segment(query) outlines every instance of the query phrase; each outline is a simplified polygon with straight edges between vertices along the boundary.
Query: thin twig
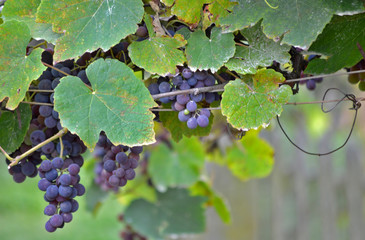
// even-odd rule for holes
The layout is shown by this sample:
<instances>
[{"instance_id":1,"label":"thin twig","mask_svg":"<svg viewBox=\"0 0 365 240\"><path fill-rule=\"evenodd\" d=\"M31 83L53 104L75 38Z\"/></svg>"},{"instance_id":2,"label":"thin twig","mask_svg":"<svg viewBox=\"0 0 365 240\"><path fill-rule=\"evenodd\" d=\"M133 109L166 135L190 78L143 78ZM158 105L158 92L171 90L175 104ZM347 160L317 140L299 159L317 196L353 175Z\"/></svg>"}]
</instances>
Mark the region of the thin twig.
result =
<instances>
[{"instance_id":1,"label":"thin twig","mask_svg":"<svg viewBox=\"0 0 365 240\"><path fill-rule=\"evenodd\" d=\"M155 112L166 112L173 111L178 112L174 110L169 108L156 108L154 109L150 109L150 111ZM220 107L212 107L210 108L205 108L203 109L211 110L219 110L222 108ZM202 109L204 108L200 108ZM199 110L198 108L197 110Z\"/></svg>"},{"instance_id":2,"label":"thin twig","mask_svg":"<svg viewBox=\"0 0 365 240\"><path fill-rule=\"evenodd\" d=\"M53 90L47 90L33 89L29 89L26 91L30 92L34 92L47 93L52 93L55 91Z\"/></svg>"},{"instance_id":3,"label":"thin twig","mask_svg":"<svg viewBox=\"0 0 365 240\"><path fill-rule=\"evenodd\" d=\"M21 103L23 103L33 105L39 105L50 106L54 106L54 104L48 103L34 102L25 101L21 101Z\"/></svg>"},{"instance_id":4,"label":"thin twig","mask_svg":"<svg viewBox=\"0 0 365 240\"><path fill-rule=\"evenodd\" d=\"M365 60L365 54L364 50L360 44L359 43L358 41L356 44L364 60Z\"/></svg>"},{"instance_id":5,"label":"thin twig","mask_svg":"<svg viewBox=\"0 0 365 240\"><path fill-rule=\"evenodd\" d=\"M354 74L361 73L365 72L365 70L358 70L356 71L345 72L341 72L330 74L324 74L313 76L300 78L287 80L284 83L294 82L298 82L303 80L307 80L319 78L333 77L337 76L348 75Z\"/></svg>"},{"instance_id":6,"label":"thin twig","mask_svg":"<svg viewBox=\"0 0 365 240\"><path fill-rule=\"evenodd\" d=\"M62 136L59 137L60 143L60 158L63 158L64 145L62 140Z\"/></svg>"},{"instance_id":7,"label":"thin twig","mask_svg":"<svg viewBox=\"0 0 365 240\"><path fill-rule=\"evenodd\" d=\"M0 150L5 156L9 161L13 161L14 159L8 155L6 151L0 146Z\"/></svg>"},{"instance_id":8,"label":"thin twig","mask_svg":"<svg viewBox=\"0 0 365 240\"><path fill-rule=\"evenodd\" d=\"M67 133L67 129L65 128L64 128L58 132L58 133L42 142L37 145L29 150L18 156L14 158L11 162L8 167L9 169L13 166L17 164L18 164L18 162L24 158L50 142L58 138L63 136L63 135Z\"/></svg>"},{"instance_id":9,"label":"thin twig","mask_svg":"<svg viewBox=\"0 0 365 240\"><path fill-rule=\"evenodd\" d=\"M152 95L153 99L157 99L165 97L174 96L176 96L182 94L188 94L192 93L196 95L200 93L207 92L219 92L224 91L224 86L227 84L220 84L218 85L211 86L207 87L195 88L185 90L181 90L170 92Z\"/></svg>"}]
</instances>

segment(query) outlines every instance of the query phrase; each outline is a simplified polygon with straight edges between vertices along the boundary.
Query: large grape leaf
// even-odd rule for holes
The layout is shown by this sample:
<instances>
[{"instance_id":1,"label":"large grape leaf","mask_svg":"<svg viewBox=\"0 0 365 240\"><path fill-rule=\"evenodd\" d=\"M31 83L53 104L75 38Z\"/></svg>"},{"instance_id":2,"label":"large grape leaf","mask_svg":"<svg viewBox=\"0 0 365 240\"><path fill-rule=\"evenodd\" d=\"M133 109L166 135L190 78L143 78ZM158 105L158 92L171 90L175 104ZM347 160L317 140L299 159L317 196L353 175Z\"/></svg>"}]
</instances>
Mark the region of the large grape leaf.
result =
<instances>
[{"instance_id":1,"label":"large grape leaf","mask_svg":"<svg viewBox=\"0 0 365 240\"><path fill-rule=\"evenodd\" d=\"M262 67L271 65L274 60L277 62L284 64L290 61L290 53L289 55L290 46L284 44L280 46L280 42L276 42L268 38L263 34L261 25L261 21L260 21L251 28L244 29L240 32L247 40L249 46L236 46L236 50L235 55L224 65L229 69L237 72L243 74L252 74L256 73L256 69L260 66Z\"/></svg>"},{"instance_id":2,"label":"large grape leaf","mask_svg":"<svg viewBox=\"0 0 365 240\"><path fill-rule=\"evenodd\" d=\"M309 49L309 51L323 54L329 57L326 59L314 59L310 61L306 69L306 73L314 74L329 73L335 72L345 67L350 67L354 65L362 59L362 56L357 46L358 42L365 50L365 13L351 16L334 16L330 23L326 27Z\"/></svg>"},{"instance_id":3,"label":"large grape leaf","mask_svg":"<svg viewBox=\"0 0 365 240\"><path fill-rule=\"evenodd\" d=\"M187 44L185 40L184 40L182 35L176 35L172 38L167 36L155 37L150 38L150 39L138 42L138 41L133 42L128 48L130 57L133 62L138 66L153 74L157 73L158 74L164 76L170 73L175 73L177 65L183 65L186 59L182 51L177 49Z\"/></svg>"},{"instance_id":4,"label":"large grape leaf","mask_svg":"<svg viewBox=\"0 0 365 240\"><path fill-rule=\"evenodd\" d=\"M263 17L263 21L264 33L270 38L279 37L284 34L283 43L298 46L307 49L330 20L333 14L337 13L348 14L352 14L364 9L363 0L348 0L344 1L328 0L308 0L304 1L284 0L259 1L243 0L239 0L239 5L235 6L233 13L221 20L221 24L227 26L227 31L233 31L245 28L255 23ZM267 4L268 1L272 7Z\"/></svg>"},{"instance_id":5,"label":"large grape leaf","mask_svg":"<svg viewBox=\"0 0 365 240\"><path fill-rule=\"evenodd\" d=\"M228 224L231 220L231 217L229 207L227 203L222 196L215 192L211 185L207 182L201 180L197 182L197 183L190 187L190 190L193 196L203 196L207 197L206 205L209 206L213 206L223 222Z\"/></svg>"},{"instance_id":6,"label":"large grape leaf","mask_svg":"<svg viewBox=\"0 0 365 240\"><path fill-rule=\"evenodd\" d=\"M79 78L73 76L69 76L62 79L55 91L54 101L55 105L55 110L59 112L62 126L66 127L73 133L75 133L83 140L87 147L93 148L98 140L100 132L103 130L114 145L122 144L130 146L149 144L155 142L153 127L153 121L154 115L148 110L156 105L144 84L134 76L133 71L124 64L116 60L106 60L100 59L89 65L85 71L91 84L92 90L85 86Z\"/></svg>"},{"instance_id":7,"label":"large grape leaf","mask_svg":"<svg viewBox=\"0 0 365 240\"><path fill-rule=\"evenodd\" d=\"M176 15L180 20L182 20L187 23L192 24L196 24L199 22L201 15L202 8L204 4L210 3L214 0L193 0L195 1L187 0L176 0L174 5L171 10L172 14Z\"/></svg>"},{"instance_id":8,"label":"large grape leaf","mask_svg":"<svg viewBox=\"0 0 365 240\"><path fill-rule=\"evenodd\" d=\"M37 39L43 39L49 42L55 43L57 39L62 35L52 31L52 25L47 23L39 23L35 22L36 17L37 9L41 2L41 0L7 0L5 4L2 12L3 16L6 21L11 20L16 20L25 22L28 26L30 30L32 38Z\"/></svg>"},{"instance_id":9,"label":"large grape leaf","mask_svg":"<svg viewBox=\"0 0 365 240\"><path fill-rule=\"evenodd\" d=\"M248 180L254 178L260 178L268 176L271 172L273 168L274 162L274 150L265 140L261 139L258 135L259 131L250 130L246 134L236 145L228 149L226 159L227 163L227 167L231 170L232 174L242 180Z\"/></svg>"},{"instance_id":10,"label":"large grape leaf","mask_svg":"<svg viewBox=\"0 0 365 240\"><path fill-rule=\"evenodd\" d=\"M227 16L231 12L233 8L237 3L230 0L215 0L206 6L204 11L203 14L203 29L205 29L215 22L216 26L220 26L220 19Z\"/></svg>"},{"instance_id":11,"label":"large grape leaf","mask_svg":"<svg viewBox=\"0 0 365 240\"><path fill-rule=\"evenodd\" d=\"M45 69L40 60L42 50L38 49L34 50L29 56L26 56L26 48L31 38L30 32L28 27L25 23L12 20L0 25L0 101L4 100L7 96L9 98L6 107L11 110L15 109L25 96L26 91L27 91L32 80L37 79Z\"/></svg>"},{"instance_id":12,"label":"large grape leaf","mask_svg":"<svg viewBox=\"0 0 365 240\"><path fill-rule=\"evenodd\" d=\"M19 104L19 107L13 112L7 111L3 111L0 116L0 124L1 128L0 135L0 145L7 153L11 153L15 151L22 143L29 127L31 118L32 118L32 115L29 104Z\"/></svg>"},{"instance_id":13,"label":"large grape leaf","mask_svg":"<svg viewBox=\"0 0 365 240\"><path fill-rule=\"evenodd\" d=\"M167 111L163 112L160 112L159 115L161 122L162 122L164 127L168 129L171 134L172 139L176 142L179 142L184 136L188 137L197 136L205 136L209 135L212 126L213 118L214 117L212 113L210 117L209 118L209 124L207 127L203 128L198 126L196 129L192 129L188 128L186 122L182 122L178 120L178 113L173 111Z\"/></svg>"},{"instance_id":14,"label":"large grape leaf","mask_svg":"<svg viewBox=\"0 0 365 240\"><path fill-rule=\"evenodd\" d=\"M203 204L206 198L202 197L191 197L186 189L170 189L164 193L158 193L158 199L156 203L151 203L145 200L140 199L131 203L124 213L124 218L127 223L133 227L136 231L149 238L160 240L166 239L167 235L175 235L198 233L204 232L205 226L205 218Z\"/></svg>"},{"instance_id":15,"label":"large grape leaf","mask_svg":"<svg viewBox=\"0 0 365 240\"><path fill-rule=\"evenodd\" d=\"M115 1L105 0L97 0L93 1L87 0L42 0L42 1L37 13L37 22L48 23L52 23L54 32L65 33L62 37L57 40L54 57L56 61L72 58L81 55L87 51L93 51L100 47L105 50L118 43L123 38L135 32L138 26L137 25L142 19L144 12L142 0L119 0Z\"/></svg>"},{"instance_id":16,"label":"large grape leaf","mask_svg":"<svg viewBox=\"0 0 365 240\"><path fill-rule=\"evenodd\" d=\"M161 191L166 191L167 187L188 186L194 183L199 179L201 171L204 165L204 152L199 140L195 138L189 139L185 138L178 143L172 142L172 150L163 144L158 145L152 152L148 166L148 171L155 186Z\"/></svg>"},{"instance_id":17,"label":"large grape leaf","mask_svg":"<svg viewBox=\"0 0 365 240\"><path fill-rule=\"evenodd\" d=\"M194 71L198 70L206 70L211 69L212 72L215 72L234 55L235 49L235 45L233 33L223 34L219 28L213 28L211 32L211 37L209 38L206 36L204 31L200 30L193 32L188 40L188 44L186 48L186 53L189 67Z\"/></svg>"},{"instance_id":18,"label":"large grape leaf","mask_svg":"<svg viewBox=\"0 0 365 240\"><path fill-rule=\"evenodd\" d=\"M287 85L282 85L279 89L277 85L285 80L281 73L276 72L271 69L260 69L252 78L253 82L253 86L250 86L239 79L230 82L225 86L225 90L222 96L222 100L221 104L222 110L222 114L227 117L227 120L234 128L246 130L253 128L257 128L261 125L266 126L271 119L282 112L282 105L287 102L292 94L291 88Z\"/></svg>"}]
</instances>

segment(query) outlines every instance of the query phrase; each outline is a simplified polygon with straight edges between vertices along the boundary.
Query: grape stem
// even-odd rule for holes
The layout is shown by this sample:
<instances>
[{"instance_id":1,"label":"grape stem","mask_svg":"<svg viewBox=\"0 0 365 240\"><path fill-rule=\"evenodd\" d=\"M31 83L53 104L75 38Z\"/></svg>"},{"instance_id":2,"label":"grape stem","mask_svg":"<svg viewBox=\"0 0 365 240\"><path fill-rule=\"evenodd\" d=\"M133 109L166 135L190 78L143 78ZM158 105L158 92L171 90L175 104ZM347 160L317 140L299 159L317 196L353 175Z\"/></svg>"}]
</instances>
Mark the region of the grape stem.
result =
<instances>
[{"instance_id":1,"label":"grape stem","mask_svg":"<svg viewBox=\"0 0 365 240\"><path fill-rule=\"evenodd\" d=\"M47 90L33 89L29 89L26 91L31 92L38 92L43 93L41 92L46 93L52 93L55 91L53 90Z\"/></svg>"},{"instance_id":2,"label":"grape stem","mask_svg":"<svg viewBox=\"0 0 365 240\"><path fill-rule=\"evenodd\" d=\"M167 108L157 108L153 109L149 109L153 112L164 112L173 111L177 112L175 110ZM222 108L220 107L212 107L210 108L205 108L203 109L212 110L219 110ZM199 110L198 108L197 110Z\"/></svg>"},{"instance_id":3,"label":"grape stem","mask_svg":"<svg viewBox=\"0 0 365 240\"><path fill-rule=\"evenodd\" d=\"M0 150L5 156L9 161L13 161L14 159L8 155L6 151L0 146Z\"/></svg>"},{"instance_id":4,"label":"grape stem","mask_svg":"<svg viewBox=\"0 0 365 240\"><path fill-rule=\"evenodd\" d=\"M48 103L34 102L25 101L21 101L21 103L23 103L33 105L39 105L50 106L54 106L54 104Z\"/></svg>"},{"instance_id":5,"label":"grape stem","mask_svg":"<svg viewBox=\"0 0 365 240\"><path fill-rule=\"evenodd\" d=\"M358 41L356 44L364 60L365 60L365 54L364 50Z\"/></svg>"},{"instance_id":6,"label":"grape stem","mask_svg":"<svg viewBox=\"0 0 365 240\"><path fill-rule=\"evenodd\" d=\"M29 150L18 156L14 158L10 158L10 156L9 155L5 155L9 161L11 161L10 165L9 163L8 169L17 164L21 160L45 145L54 140L61 137L68 132L67 128L63 128L63 129L53 136L40 143ZM2 148L1 150L3 151Z\"/></svg>"},{"instance_id":7,"label":"grape stem","mask_svg":"<svg viewBox=\"0 0 365 240\"><path fill-rule=\"evenodd\" d=\"M346 75L356 74L365 72L365 70L358 70L356 71L345 72L341 72L330 74L323 74L314 76L299 78L287 80L283 83L295 82L298 82L303 80L307 80L321 78L332 77Z\"/></svg>"},{"instance_id":8,"label":"grape stem","mask_svg":"<svg viewBox=\"0 0 365 240\"><path fill-rule=\"evenodd\" d=\"M62 140L62 136L59 137L60 145L60 158L63 158L64 145Z\"/></svg>"}]
</instances>

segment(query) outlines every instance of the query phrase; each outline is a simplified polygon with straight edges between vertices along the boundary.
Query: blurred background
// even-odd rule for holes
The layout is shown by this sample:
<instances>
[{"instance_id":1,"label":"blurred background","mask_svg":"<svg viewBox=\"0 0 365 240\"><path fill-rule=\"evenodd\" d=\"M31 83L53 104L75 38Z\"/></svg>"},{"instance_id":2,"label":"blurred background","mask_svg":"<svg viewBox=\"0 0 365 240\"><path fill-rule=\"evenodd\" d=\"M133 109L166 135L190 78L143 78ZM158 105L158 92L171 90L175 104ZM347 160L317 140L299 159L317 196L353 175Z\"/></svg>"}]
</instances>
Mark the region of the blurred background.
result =
<instances>
[{"instance_id":1,"label":"blurred background","mask_svg":"<svg viewBox=\"0 0 365 240\"><path fill-rule=\"evenodd\" d=\"M227 225L220 220L214 209L210 208L206 211L207 223L205 234L176 237L171 239L218 240L223 239L238 240L242 239L257 240L358 240L365 239L364 198L365 189L364 166L365 106L359 109L357 121L350 140L344 148L328 156L310 156L296 149L286 138L274 119L268 128L261 131L260 136L272 145L275 151L275 166L269 177L242 181L233 176L227 168L211 162L206 163L206 175L212 179L214 189L224 197L231 211L231 224ZM50 234L43 229L48 217L42 214L46 203L43 199L43 193L37 189L38 178L28 179L23 184L15 184L8 173L6 164L2 155L0 155L0 240L71 239L120 239L119 233L123 228L117 217L124 210L112 193L100 207L98 214L94 215L86 210L84 196L79 200L81 209L74 215L74 220L63 229ZM349 110L352 106L352 102L343 102L331 112L325 115L320 108L320 104L285 106L280 119L289 136L300 146L309 151L316 152L325 152L340 146L346 139L353 121L355 111ZM334 78L325 79L322 83L317 84L315 91L310 91L302 84L300 93L292 97L291 102L321 101L326 88L336 87L347 93L354 93L358 98L365 95L347 82L346 76ZM87 189L92 180L86 173L82 171L81 178ZM336 99L342 96L329 96ZM92 160L88 164L92 165Z\"/></svg>"}]
</instances>

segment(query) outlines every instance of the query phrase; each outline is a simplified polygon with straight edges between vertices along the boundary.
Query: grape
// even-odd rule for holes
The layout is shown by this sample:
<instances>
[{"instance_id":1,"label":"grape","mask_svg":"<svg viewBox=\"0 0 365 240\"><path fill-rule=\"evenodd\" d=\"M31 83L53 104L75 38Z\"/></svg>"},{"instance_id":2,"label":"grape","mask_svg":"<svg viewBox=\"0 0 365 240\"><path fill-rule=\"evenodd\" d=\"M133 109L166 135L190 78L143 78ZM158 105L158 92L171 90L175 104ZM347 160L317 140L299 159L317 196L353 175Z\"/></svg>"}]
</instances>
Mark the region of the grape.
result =
<instances>
[{"instance_id":1,"label":"grape","mask_svg":"<svg viewBox=\"0 0 365 240\"><path fill-rule=\"evenodd\" d=\"M46 191L49 186L53 184L52 183L46 179L44 178L43 178L39 180L38 184L38 188L42 191Z\"/></svg>"},{"instance_id":2,"label":"grape","mask_svg":"<svg viewBox=\"0 0 365 240\"><path fill-rule=\"evenodd\" d=\"M52 204L50 204L46 206L44 210L44 214L48 216L52 216L52 215L56 214L57 210L56 206Z\"/></svg>"},{"instance_id":3,"label":"grape","mask_svg":"<svg viewBox=\"0 0 365 240\"><path fill-rule=\"evenodd\" d=\"M58 177L58 173L57 170L53 169L51 169L51 170L45 173L45 177L48 181L52 181L56 179Z\"/></svg>"},{"instance_id":4,"label":"grape","mask_svg":"<svg viewBox=\"0 0 365 240\"><path fill-rule=\"evenodd\" d=\"M71 185L75 185L74 186L79 183L80 179L80 176L78 175L74 176L71 176Z\"/></svg>"},{"instance_id":5,"label":"grape","mask_svg":"<svg viewBox=\"0 0 365 240\"><path fill-rule=\"evenodd\" d=\"M76 212L78 210L79 206L78 202L75 200L73 199L71 200L72 206L71 212Z\"/></svg>"},{"instance_id":6,"label":"grape","mask_svg":"<svg viewBox=\"0 0 365 240\"><path fill-rule=\"evenodd\" d=\"M67 67L62 67L60 70L64 72L69 75L71 75L71 70ZM66 76L66 75L60 72L59 71L59 76L62 77Z\"/></svg>"},{"instance_id":7,"label":"grape","mask_svg":"<svg viewBox=\"0 0 365 240\"><path fill-rule=\"evenodd\" d=\"M74 176L78 174L80 170L80 166L77 166L79 165L72 163L74 164L69 165L68 170L70 174Z\"/></svg>"},{"instance_id":8,"label":"grape","mask_svg":"<svg viewBox=\"0 0 365 240\"><path fill-rule=\"evenodd\" d=\"M149 85L148 88L149 91L151 95L159 94L160 93L159 89L159 85L157 83L153 83Z\"/></svg>"},{"instance_id":9,"label":"grape","mask_svg":"<svg viewBox=\"0 0 365 240\"><path fill-rule=\"evenodd\" d=\"M165 93L170 91L171 89L171 87L169 83L167 82L162 82L159 86L159 90L161 93Z\"/></svg>"},{"instance_id":10,"label":"grape","mask_svg":"<svg viewBox=\"0 0 365 240\"><path fill-rule=\"evenodd\" d=\"M131 159L131 166L129 166L133 169L137 168L139 164L138 165L138 160L134 159Z\"/></svg>"},{"instance_id":11,"label":"grape","mask_svg":"<svg viewBox=\"0 0 365 240\"><path fill-rule=\"evenodd\" d=\"M72 158L75 164L80 165L78 166L82 167L84 163L84 161L83 157L79 155L80 156L73 156Z\"/></svg>"},{"instance_id":12,"label":"grape","mask_svg":"<svg viewBox=\"0 0 365 240\"><path fill-rule=\"evenodd\" d=\"M119 183L119 187L122 187L126 185L127 181L125 178L121 178Z\"/></svg>"},{"instance_id":13,"label":"grape","mask_svg":"<svg viewBox=\"0 0 365 240\"><path fill-rule=\"evenodd\" d=\"M184 111L180 111L178 114L178 118L181 122L185 122L189 120L188 119L190 118L190 115L186 115L185 116Z\"/></svg>"},{"instance_id":14,"label":"grape","mask_svg":"<svg viewBox=\"0 0 365 240\"><path fill-rule=\"evenodd\" d=\"M38 85L38 89L43 90L52 90L52 81L48 79L44 79L40 81Z\"/></svg>"},{"instance_id":15,"label":"grape","mask_svg":"<svg viewBox=\"0 0 365 240\"><path fill-rule=\"evenodd\" d=\"M66 224L67 223L71 222L73 218L72 213L63 213L65 212L61 213L62 218L63 216L63 220Z\"/></svg>"},{"instance_id":16,"label":"grape","mask_svg":"<svg viewBox=\"0 0 365 240\"><path fill-rule=\"evenodd\" d=\"M207 103L211 103L215 101L216 96L215 96L216 94L215 93L207 92L205 94L205 100Z\"/></svg>"},{"instance_id":17,"label":"grape","mask_svg":"<svg viewBox=\"0 0 365 240\"><path fill-rule=\"evenodd\" d=\"M192 117L187 120L187 124L188 128L193 129L195 129L197 126L197 121L195 117Z\"/></svg>"},{"instance_id":18,"label":"grape","mask_svg":"<svg viewBox=\"0 0 365 240\"><path fill-rule=\"evenodd\" d=\"M57 120L52 117L54 116L48 116L50 117L45 118L44 123L47 128L53 128L57 126L57 122L58 122Z\"/></svg>"},{"instance_id":19,"label":"grape","mask_svg":"<svg viewBox=\"0 0 365 240\"><path fill-rule=\"evenodd\" d=\"M104 169L108 172L113 172L111 171L115 170L116 166L114 161L112 160L107 160L104 164Z\"/></svg>"},{"instance_id":20,"label":"grape","mask_svg":"<svg viewBox=\"0 0 365 240\"><path fill-rule=\"evenodd\" d=\"M70 145L72 145L72 150L70 154L72 156L79 156L81 154L82 148L80 143L78 142L74 142Z\"/></svg>"},{"instance_id":21,"label":"grape","mask_svg":"<svg viewBox=\"0 0 365 240\"><path fill-rule=\"evenodd\" d=\"M63 223L63 219L61 215L57 214L56 214L52 216L49 221L52 226L58 228L56 227L60 227Z\"/></svg>"},{"instance_id":22,"label":"grape","mask_svg":"<svg viewBox=\"0 0 365 240\"><path fill-rule=\"evenodd\" d=\"M177 76L172 79L172 83L176 86L180 86L183 82L183 78L182 77L178 75L179 76Z\"/></svg>"},{"instance_id":23,"label":"grape","mask_svg":"<svg viewBox=\"0 0 365 240\"><path fill-rule=\"evenodd\" d=\"M204 98L204 93L200 93L196 95L195 96L192 92L192 94L190 94L191 101L192 100L195 102L201 102Z\"/></svg>"},{"instance_id":24,"label":"grape","mask_svg":"<svg viewBox=\"0 0 365 240\"><path fill-rule=\"evenodd\" d=\"M359 74L351 74L349 75L348 76L348 81L352 84L356 84L360 81Z\"/></svg>"},{"instance_id":25,"label":"grape","mask_svg":"<svg viewBox=\"0 0 365 240\"><path fill-rule=\"evenodd\" d=\"M360 81L358 87L360 91L365 91L365 81Z\"/></svg>"},{"instance_id":26,"label":"grape","mask_svg":"<svg viewBox=\"0 0 365 240\"><path fill-rule=\"evenodd\" d=\"M123 152L121 152L117 154L115 158L116 158L116 160L119 164L123 164L127 159L128 158L126 154Z\"/></svg>"},{"instance_id":27,"label":"grape","mask_svg":"<svg viewBox=\"0 0 365 240\"><path fill-rule=\"evenodd\" d=\"M108 179L110 180L108 180L110 185L116 187L119 185L120 180L117 176L113 175Z\"/></svg>"},{"instance_id":28,"label":"grape","mask_svg":"<svg viewBox=\"0 0 365 240\"><path fill-rule=\"evenodd\" d=\"M23 173L19 172L21 173L14 173L13 175L13 179L16 183L20 183L25 182L23 181L27 178L26 177Z\"/></svg>"},{"instance_id":29,"label":"grape","mask_svg":"<svg viewBox=\"0 0 365 240\"><path fill-rule=\"evenodd\" d=\"M51 225L50 222L51 221L47 221L45 225L45 228L47 232L52 232L56 231L57 228Z\"/></svg>"},{"instance_id":30,"label":"grape","mask_svg":"<svg viewBox=\"0 0 365 240\"><path fill-rule=\"evenodd\" d=\"M52 68L51 71L52 74L55 78L60 77L58 70L56 70ZM56 67L54 68L60 69L64 66L63 65L59 63L53 66Z\"/></svg>"},{"instance_id":31,"label":"grape","mask_svg":"<svg viewBox=\"0 0 365 240\"><path fill-rule=\"evenodd\" d=\"M34 101L37 102L43 103L47 103L51 102L49 100L49 95L48 95L41 93L37 93L34 98Z\"/></svg>"},{"instance_id":32,"label":"grape","mask_svg":"<svg viewBox=\"0 0 365 240\"><path fill-rule=\"evenodd\" d=\"M56 169L61 169L63 167L64 163L63 159L59 157L57 157L53 159L51 163L51 166ZM45 160L48 161L50 160Z\"/></svg>"},{"instance_id":33,"label":"grape","mask_svg":"<svg viewBox=\"0 0 365 240\"><path fill-rule=\"evenodd\" d=\"M203 115L199 115L197 118L197 124L201 127L207 127L209 124L209 118L207 116Z\"/></svg>"},{"instance_id":34,"label":"grape","mask_svg":"<svg viewBox=\"0 0 365 240\"><path fill-rule=\"evenodd\" d=\"M186 90L191 88L191 87L188 83L187 81L183 81L181 85L180 86L180 90Z\"/></svg>"},{"instance_id":35,"label":"grape","mask_svg":"<svg viewBox=\"0 0 365 240\"><path fill-rule=\"evenodd\" d=\"M56 198L59 193L59 188L55 185L51 185L46 189L46 193L45 196L47 196L49 198L54 198L52 199Z\"/></svg>"},{"instance_id":36,"label":"grape","mask_svg":"<svg viewBox=\"0 0 365 240\"><path fill-rule=\"evenodd\" d=\"M130 168L131 164L131 162L129 158L128 158L126 162L123 164L122 163L122 168L126 169Z\"/></svg>"},{"instance_id":37,"label":"grape","mask_svg":"<svg viewBox=\"0 0 365 240\"><path fill-rule=\"evenodd\" d=\"M204 115L209 118L211 113L210 112L208 109L202 108L204 109L200 109L200 114L203 115Z\"/></svg>"},{"instance_id":38,"label":"grape","mask_svg":"<svg viewBox=\"0 0 365 240\"><path fill-rule=\"evenodd\" d=\"M85 84L89 84L90 83L88 78L86 74L86 71L84 70L82 70L77 74L77 78L78 76Z\"/></svg>"},{"instance_id":39,"label":"grape","mask_svg":"<svg viewBox=\"0 0 365 240\"><path fill-rule=\"evenodd\" d=\"M72 203L69 201L65 201L61 203L60 206L60 210L64 213L70 213L72 209Z\"/></svg>"},{"instance_id":40,"label":"grape","mask_svg":"<svg viewBox=\"0 0 365 240\"><path fill-rule=\"evenodd\" d=\"M189 110L185 109L184 112L185 116L186 115L190 114Z\"/></svg>"},{"instance_id":41,"label":"grape","mask_svg":"<svg viewBox=\"0 0 365 240\"><path fill-rule=\"evenodd\" d=\"M53 80L51 84L51 88L54 89L57 87L60 82L60 78L57 78L53 79Z\"/></svg>"},{"instance_id":42,"label":"grape","mask_svg":"<svg viewBox=\"0 0 365 240\"><path fill-rule=\"evenodd\" d=\"M169 103L170 101L169 97L162 97L164 98L160 98L160 101L163 103Z\"/></svg>"},{"instance_id":43,"label":"grape","mask_svg":"<svg viewBox=\"0 0 365 240\"><path fill-rule=\"evenodd\" d=\"M306 83L307 89L312 90L314 90L316 86L316 82L312 79L309 79Z\"/></svg>"},{"instance_id":44,"label":"grape","mask_svg":"<svg viewBox=\"0 0 365 240\"><path fill-rule=\"evenodd\" d=\"M143 147L141 146L136 146L134 147L133 147L130 149L132 153L138 154L142 153L143 149Z\"/></svg>"},{"instance_id":45,"label":"grape","mask_svg":"<svg viewBox=\"0 0 365 240\"><path fill-rule=\"evenodd\" d=\"M51 170L52 168L52 164L50 160L46 160L42 161L42 162L40 166L40 169L45 172L47 172Z\"/></svg>"},{"instance_id":46,"label":"grape","mask_svg":"<svg viewBox=\"0 0 365 240\"><path fill-rule=\"evenodd\" d=\"M197 84L198 80L194 77L192 77L187 80L187 81L190 86L193 87Z\"/></svg>"},{"instance_id":47,"label":"grape","mask_svg":"<svg viewBox=\"0 0 365 240\"><path fill-rule=\"evenodd\" d=\"M63 154L65 155L69 155L72 151L72 145L69 141L65 140L61 141L63 142ZM56 147L57 152L60 153L61 149L61 145L60 142L59 142Z\"/></svg>"},{"instance_id":48,"label":"grape","mask_svg":"<svg viewBox=\"0 0 365 240\"><path fill-rule=\"evenodd\" d=\"M197 107L197 106L196 102L192 101L189 101L186 105L186 107L189 112L193 112L196 111Z\"/></svg>"},{"instance_id":49,"label":"grape","mask_svg":"<svg viewBox=\"0 0 365 240\"><path fill-rule=\"evenodd\" d=\"M182 76L186 79L188 79L192 77L193 76L193 72L189 69L188 68L184 68L182 71Z\"/></svg>"},{"instance_id":50,"label":"grape","mask_svg":"<svg viewBox=\"0 0 365 240\"><path fill-rule=\"evenodd\" d=\"M216 81L214 77L215 76L209 75L204 81L205 86L211 86L215 85L215 81Z\"/></svg>"},{"instance_id":51,"label":"grape","mask_svg":"<svg viewBox=\"0 0 365 240\"><path fill-rule=\"evenodd\" d=\"M176 100L179 104L184 105L188 103L190 99L190 97L186 94L180 94L182 95L177 95Z\"/></svg>"},{"instance_id":52,"label":"grape","mask_svg":"<svg viewBox=\"0 0 365 240\"><path fill-rule=\"evenodd\" d=\"M50 142L48 143L41 148L43 153L48 154L50 154L54 151L55 147L54 143L52 142Z\"/></svg>"},{"instance_id":53,"label":"grape","mask_svg":"<svg viewBox=\"0 0 365 240\"><path fill-rule=\"evenodd\" d=\"M138 28L136 32L136 34L139 38L140 37L144 38L147 37L148 33L147 28L145 26L142 26L138 27Z\"/></svg>"},{"instance_id":54,"label":"grape","mask_svg":"<svg viewBox=\"0 0 365 240\"><path fill-rule=\"evenodd\" d=\"M26 176L31 176L34 172L35 170L36 172L36 168L35 165L31 162L28 161L26 162L23 164L22 163L22 167L21 169L22 173Z\"/></svg>"},{"instance_id":55,"label":"grape","mask_svg":"<svg viewBox=\"0 0 365 240\"><path fill-rule=\"evenodd\" d=\"M60 180L58 180L61 185L67 186L71 184L71 175L67 174L62 174L59 179Z\"/></svg>"},{"instance_id":56,"label":"grape","mask_svg":"<svg viewBox=\"0 0 365 240\"><path fill-rule=\"evenodd\" d=\"M42 142L45 141L46 137L46 136L43 131L39 130L37 130L33 131L30 135L30 140L32 144L37 145Z\"/></svg>"},{"instance_id":57,"label":"grape","mask_svg":"<svg viewBox=\"0 0 365 240\"><path fill-rule=\"evenodd\" d=\"M52 73L51 75L51 70L45 70L41 75L38 80L47 79L52 79L53 77ZM50 65L52 65L51 63Z\"/></svg>"},{"instance_id":58,"label":"grape","mask_svg":"<svg viewBox=\"0 0 365 240\"><path fill-rule=\"evenodd\" d=\"M194 77L198 80L203 80L207 78L207 76L206 72L201 71L197 71L194 73Z\"/></svg>"},{"instance_id":59,"label":"grape","mask_svg":"<svg viewBox=\"0 0 365 240\"><path fill-rule=\"evenodd\" d=\"M63 197L68 198L71 196L73 191L71 187L67 186L65 186L61 185L60 187L59 185L59 195Z\"/></svg>"},{"instance_id":60,"label":"grape","mask_svg":"<svg viewBox=\"0 0 365 240\"><path fill-rule=\"evenodd\" d=\"M134 179L136 174L135 175L135 171L132 169L127 169L125 172L125 178L128 180L132 180Z\"/></svg>"},{"instance_id":61,"label":"grape","mask_svg":"<svg viewBox=\"0 0 365 240\"><path fill-rule=\"evenodd\" d=\"M77 183L79 184L74 184L74 187L77 191L77 196L81 196L84 195L85 191L85 187L81 184Z\"/></svg>"}]
</instances>

